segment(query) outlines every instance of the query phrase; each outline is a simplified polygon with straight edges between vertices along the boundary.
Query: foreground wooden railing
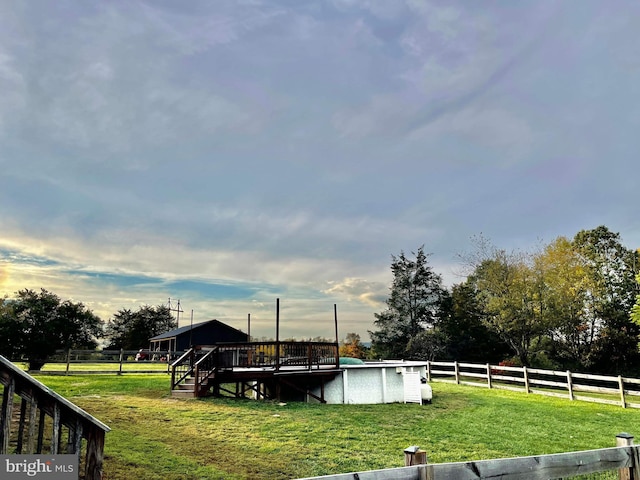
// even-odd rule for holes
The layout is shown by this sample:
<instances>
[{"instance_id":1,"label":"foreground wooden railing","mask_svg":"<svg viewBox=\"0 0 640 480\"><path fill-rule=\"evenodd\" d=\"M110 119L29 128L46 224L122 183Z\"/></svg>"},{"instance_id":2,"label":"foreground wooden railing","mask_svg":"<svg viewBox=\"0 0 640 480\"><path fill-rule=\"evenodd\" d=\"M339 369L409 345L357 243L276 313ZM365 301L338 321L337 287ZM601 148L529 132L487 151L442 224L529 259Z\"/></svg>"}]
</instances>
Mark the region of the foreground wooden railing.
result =
<instances>
[{"instance_id":1,"label":"foreground wooden railing","mask_svg":"<svg viewBox=\"0 0 640 480\"><path fill-rule=\"evenodd\" d=\"M86 412L48 388L0 355L0 383L3 387L2 408L0 415L0 454L41 454L45 452L51 454L77 454L80 466L84 461L84 480L98 480L102 478L103 453L105 434L110 428ZM15 397L21 398L17 433L11 430ZM47 417L51 419L51 431L46 431ZM86 442L84 459L80 456L83 450L83 438ZM67 442L63 442L64 426L67 431Z\"/></svg>"},{"instance_id":2,"label":"foreground wooden railing","mask_svg":"<svg viewBox=\"0 0 640 480\"><path fill-rule=\"evenodd\" d=\"M640 403L631 401L635 397L640 397L640 379L617 376L610 376L538 369L531 368L472 363L428 361L427 366L427 382L436 381L491 388L519 391L535 394L606 404L618 405L622 407L640 408Z\"/></svg>"},{"instance_id":3,"label":"foreground wooden railing","mask_svg":"<svg viewBox=\"0 0 640 480\"><path fill-rule=\"evenodd\" d=\"M300 480L427 480L487 480L491 479L512 480L526 480L558 479L605 472L617 472L617 476L622 480L640 480L639 464L640 446L633 446L633 437L627 434L619 434L616 439L617 447L593 450L534 456L436 464L425 464L378 470L312 477Z\"/></svg>"}]
</instances>

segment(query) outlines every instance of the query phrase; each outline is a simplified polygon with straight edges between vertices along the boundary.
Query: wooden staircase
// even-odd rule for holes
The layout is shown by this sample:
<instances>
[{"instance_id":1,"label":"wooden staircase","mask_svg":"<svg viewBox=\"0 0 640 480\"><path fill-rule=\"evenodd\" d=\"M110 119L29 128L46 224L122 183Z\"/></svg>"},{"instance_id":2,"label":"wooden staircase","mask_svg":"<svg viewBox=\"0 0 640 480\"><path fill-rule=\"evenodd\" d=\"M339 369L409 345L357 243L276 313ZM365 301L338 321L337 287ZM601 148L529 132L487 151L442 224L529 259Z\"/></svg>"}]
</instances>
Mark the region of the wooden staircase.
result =
<instances>
[{"instance_id":1,"label":"wooden staircase","mask_svg":"<svg viewBox=\"0 0 640 480\"><path fill-rule=\"evenodd\" d=\"M183 398L193 398L207 396L216 373L216 368L215 361L217 353L217 348L204 352L192 348L188 351L172 364L172 397Z\"/></svg>"}]
</instances>

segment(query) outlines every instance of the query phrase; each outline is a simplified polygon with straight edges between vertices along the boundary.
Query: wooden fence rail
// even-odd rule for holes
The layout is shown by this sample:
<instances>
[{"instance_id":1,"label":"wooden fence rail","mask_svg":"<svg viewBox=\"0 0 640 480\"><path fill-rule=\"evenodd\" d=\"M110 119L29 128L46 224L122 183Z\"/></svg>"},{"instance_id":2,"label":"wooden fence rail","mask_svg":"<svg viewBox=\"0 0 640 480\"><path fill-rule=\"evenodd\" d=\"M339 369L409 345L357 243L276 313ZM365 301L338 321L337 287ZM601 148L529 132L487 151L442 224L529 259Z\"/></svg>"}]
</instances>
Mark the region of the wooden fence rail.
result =
<instances>
[{"instance_id":1,"label":"wooden fence rail","mask_svg":"<svg viewBox=\"0 0 640 480\"><path fill-rule=\"evenodd\" d=\"M79 465L84 465L84 480L100 480L102 476L103 452L105 435L110 428L80 408L54 392L0 355L0 383L2 387L2 404L0 414L0 454L14 453L19 454L78 454ZM17 418L14 418L14 404L17 398L20 402L20 409ZM12 430L12 424L17 421L18 428ZM82 451L86 452L83 459L81 455ZM63 440L65 431L67 440Z\"/></svg>"},{"instance_id":2,"label":"wooden fence rail","mask_svg":"<svg viewBox=\"0 0 640 480\"><path fill-rule=\"evenodd\" d=\"M616 440L617 447L593 450L544 455L450 463L414 465L397 468L312 477L300 480L468 480L502 479L500 480L535 480L569 478L576 476L617 470L620 480L640 480L640 476L638 471L640 446L633 446L633 437L627 434L619 434Z\"/></svg>"},{"instance_id":3,"label":"wooden fence rail","mask_svg":"<svg viewBox=\"0 0 640 480\"><path fill-rule=\"evenodd\" d=\"M53 355L48 358L43 369L29 372L45 375L99 374L154 373L170 373L171 362L180 356L184 352L166 351L144 351L146 358L140 361L136 360L137 350L59 350ZM11 359L17 364L25 361L20 359ZM88 370L86 366L94 367Z\"/></svg>"},{"instance_id":4,"label":"wooden fence rail","mask_svg":"<svg viewBox=\"0 0 640 480\"><path fill-rule=\"evenodd\" d=\"M617 376L610 376L538 369L533 368L457 362L428 361L427 366L427 382L436 381L491 388L520 391L532 394L537 394L605 404L619 405L624 408L640 408L640 402L634 401L636 397L640 397L640 379Z\"/></svg>"}]
</instances>

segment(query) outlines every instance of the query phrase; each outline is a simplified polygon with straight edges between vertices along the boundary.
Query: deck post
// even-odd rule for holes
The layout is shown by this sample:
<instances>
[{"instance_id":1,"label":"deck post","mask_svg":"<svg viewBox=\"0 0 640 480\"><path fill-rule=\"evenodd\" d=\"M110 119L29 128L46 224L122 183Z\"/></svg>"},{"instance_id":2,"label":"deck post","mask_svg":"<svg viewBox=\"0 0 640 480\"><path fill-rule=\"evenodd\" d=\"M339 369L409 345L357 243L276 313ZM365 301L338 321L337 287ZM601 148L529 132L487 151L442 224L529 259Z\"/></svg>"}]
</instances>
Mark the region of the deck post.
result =
<instances>
[{"instance_id":1,"label":"deck post","mask_svg":"<svg viewBox=\"0 0 640 480\"><path fill-rule=\"evenodd\" d=\"M637 450L633 448L633 454L631 457L631 461L632 465L630 467L619 469L619 480L640 480L640 473L637 462ZM620 447L629 446L633 446L634 436L627 433L623 432L616 436L616 446Z\"/></svg>"}]
</instances>

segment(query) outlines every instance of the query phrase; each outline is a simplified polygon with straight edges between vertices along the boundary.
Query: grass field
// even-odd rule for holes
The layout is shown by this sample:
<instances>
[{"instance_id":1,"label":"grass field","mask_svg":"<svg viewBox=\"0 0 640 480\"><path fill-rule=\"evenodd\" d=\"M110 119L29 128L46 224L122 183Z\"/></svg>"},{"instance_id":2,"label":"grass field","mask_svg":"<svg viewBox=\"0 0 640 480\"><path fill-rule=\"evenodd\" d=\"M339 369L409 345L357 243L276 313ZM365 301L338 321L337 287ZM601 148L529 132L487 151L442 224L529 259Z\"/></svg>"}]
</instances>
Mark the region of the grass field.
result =
<instances>
[{"instance_id":1,"label":"grass field","mask_svg":"<svg viewBox=\"0 0 640 480\"><path fill-rule=\"evenodd\" d=\"M403 448L417 444L427 451L430 463L529 455L615 446L615 435L621 432L640 433L640 410L578 402L505 391L491 390L433 382L434 399L431 405L401 404L379 405L320 405L212 399L181 400L170 398L168 375L121 375L51 377L42 375L38 379L112 427L105 440L105 479L114 480L279 479L284 479L401 466L403 462Z\"/></svg>"}]
</instances>

